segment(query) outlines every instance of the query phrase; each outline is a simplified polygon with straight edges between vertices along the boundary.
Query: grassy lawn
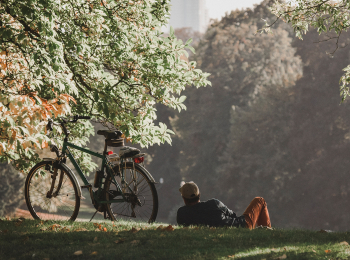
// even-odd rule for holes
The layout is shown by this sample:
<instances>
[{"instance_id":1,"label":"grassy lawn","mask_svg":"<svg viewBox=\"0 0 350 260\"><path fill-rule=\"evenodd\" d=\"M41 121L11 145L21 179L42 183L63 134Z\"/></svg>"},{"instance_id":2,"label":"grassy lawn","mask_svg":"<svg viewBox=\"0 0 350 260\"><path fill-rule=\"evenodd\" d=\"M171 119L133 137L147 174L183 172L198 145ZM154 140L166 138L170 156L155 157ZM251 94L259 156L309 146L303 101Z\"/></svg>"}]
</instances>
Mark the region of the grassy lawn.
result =
<instances>
[{"instance_id":1,"label":"grassy lawn","mask_svg":"<svg viewBox=\"0 0 350 260\"><path fill-rule=\"evenodd\" d=\"M146 224L142 223L99 221L94 223L84 222L44 222L25 219L21 221L17 219L8 220L0 219L0 259L132 259L281 259L350 259L350 247L347 242L350 242L350 232L319 232L303 230L287 230L277 229L273 230L261 229L252 230L231 228L188 228L172 227L165 224Z\"/></svg>"}]
</instances>

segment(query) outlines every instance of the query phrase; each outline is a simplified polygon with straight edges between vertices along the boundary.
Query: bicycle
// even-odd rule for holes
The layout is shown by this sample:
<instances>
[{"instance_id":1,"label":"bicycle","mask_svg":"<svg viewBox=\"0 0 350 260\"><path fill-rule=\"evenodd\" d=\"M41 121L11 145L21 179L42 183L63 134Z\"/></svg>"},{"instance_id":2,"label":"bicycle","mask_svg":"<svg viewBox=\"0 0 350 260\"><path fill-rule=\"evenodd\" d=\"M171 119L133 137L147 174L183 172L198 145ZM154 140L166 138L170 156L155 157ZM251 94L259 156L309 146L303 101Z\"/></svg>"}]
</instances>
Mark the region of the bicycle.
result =
<instances>
[{"instance_id":1,"label":"bicycle","mask_svg":"<svg viewBox=\"0 0 350 260\"><path fill-rule=\"evenodd\" d=\"M91 220L97 212L103 212L104 218L113 220L122 219L139 219L150 223L156 220L158 209L158 198L154 179L151 175L141 164L144 160L144 155L138 149L124 146L124 140L120 131L100 130L96 134L105 136L105 144L103 154L94 152L68 142L70 133L66 126L69 123L75 123L80 119L91 119L87 116L73 116L66 118L60 118L59 124L50 119L46 127L51 133L54 126L60 126L65 136L61 153L56 145L50 145L50 150L56 153L56 158L45 158L31 169L26 179L25 186L25 198L27 206L34 219L51 220L67 220L74 221L78 216L82 195L81 188L87 188L96 211ZM72 154L69 147L102 159L101 169L96 171L93 185L89 183ZM68 157L84 184L80 186L76 176L65 162ZM107 151L107 147L121 147L119 155Z\"/></svg>"}]
</instances>

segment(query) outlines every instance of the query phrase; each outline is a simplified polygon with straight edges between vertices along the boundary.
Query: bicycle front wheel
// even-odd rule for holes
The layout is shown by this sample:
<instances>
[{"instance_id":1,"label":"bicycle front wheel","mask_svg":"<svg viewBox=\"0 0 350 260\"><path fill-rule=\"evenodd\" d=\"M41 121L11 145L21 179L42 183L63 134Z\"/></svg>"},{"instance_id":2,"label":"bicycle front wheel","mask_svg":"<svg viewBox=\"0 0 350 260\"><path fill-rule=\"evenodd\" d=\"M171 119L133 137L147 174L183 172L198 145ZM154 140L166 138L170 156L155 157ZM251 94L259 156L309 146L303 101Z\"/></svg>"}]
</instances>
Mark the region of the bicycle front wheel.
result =
<instances>
[{"instance_id":1,"label":"bicycle front wheel","mask_svg":"<svg viewBox=\"0 0 350 260\"><path fill-rule=\"evenodd\" d=\"M80 204L80 198L78 195L78 189L71 175L65 169L57 169L57 174L55 182L52 188L53 177L55 169L52 165L52 161L43 161L34 166L28 174L25 185L25 197L27 206L34 219L49 220L69 220L74 221L78 215ZM51 193L47 193L51 190Z\"/></svg>"},{"instance_id":2,"label":"bicycle front wheel","mask_svg":"<svg viewBox=\"0 0 350 260\"><path fill-rule=\"evenodd\" d=\"M158 198L156 189L154 184L148 177L141 167L136 164L129 162L128 163L115 167L116 176L114 178L121 188L127 201L119 202L107 203L106 208L109 215L112 220L134 220L151 223L155 221L158 210ZM122 194L118 189L112 177L106 178L105 188L107 201L111 200L122 199ZM125 182L122 183L119 169L123 168L124 178Z\"/></svg>"}]
</instances>

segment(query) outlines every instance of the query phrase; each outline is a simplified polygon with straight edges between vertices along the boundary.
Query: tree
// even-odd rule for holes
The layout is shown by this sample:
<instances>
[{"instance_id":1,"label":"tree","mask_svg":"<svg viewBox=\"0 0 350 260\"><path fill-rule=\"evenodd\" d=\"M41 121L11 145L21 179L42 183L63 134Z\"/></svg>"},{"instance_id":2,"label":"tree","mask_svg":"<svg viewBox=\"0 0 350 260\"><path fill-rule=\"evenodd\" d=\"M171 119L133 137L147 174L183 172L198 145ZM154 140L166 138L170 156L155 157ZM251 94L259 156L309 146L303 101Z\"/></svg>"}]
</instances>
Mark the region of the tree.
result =
<instances>
[{"instance_id":1,"label":"tree","mask_svg":"<svg viewBox=\"0 0 350 260\"><path fill-rule=\"evenodd\" d=\"M24 183L24 175L19 172L15 171L13 167L10 165L2 163L0 166L0 201L1 199L0 207L0 216L12 215L21 202L23 204L24 197L23 193Z\"/></svg>"},{"instance_id":2,"label":"tree","mask_svg":"<svg viewBox=\"0 0 350 260\"><path fill-rule=\"evenodd\" d=\"M2 160L11 160L19 170L27 169L39 160L34 148L46 148L51 141L44 133L44 127L48 118L74 114L89 115L109 122L124 132L125 136L134 142L145 146L156 143L171 142L170 131L163 122L156 126L153 121L157 118L155 106L158 103L179 110L185 109L183 102L186 98L180 95L187 85L203 86L209 84L207 74L196 68L196 63L180 59L181 55L188 55L185 50L189 45L177 40L172 29L168 37L162 37L160 28L167 23L167 17L169 13L169 1L165 0L116 1L94 0L63 1L45 0L1 0L0 5L1 26L0 31L0 68L0 155ZM71 126L75 144L84 145L93 131L89 121ZM84 170L92 170L87 157L81 156L80 161L85 166Z\"/></svg>"},{"instance_id":3,"label":"tree","mask_svg":"<svg viewBox=\"0 0 350 260\"><path fill-rule=\"evenodd\" d=\"M308 1L302 0L298 0L291 2L293 1L286 2L276 1L274 5L270 8L271 12L277 16L277 20L282 19L287 23L291 24L297 37L302 39L304 34L308 32L310 27L316 28L318 33L326 36L321 41L335 40L335 48L328 54L333 55L338 48L345 45L345 44L341 42L341 36L350 26L349 12L350 8L350 2L343 0L338 1L324 0L312 0ZM340 92L344 102L346 97L350 95L350 90L349 86L350 80L350 65L348 65L342 70L346 71L340 80L341 83ZM264 30L270 32L272 23L270 26L267 22Z\"/></svg>"},{"instance_id":4,"label":"tree","mask_svg":"<svg viewBox=\"0 0 350 260\"><path fill-rule=\"evenodd\" d=\"M273 35L261 34L255 34L259 27L263 25L261 18L268 14L272 17L267 8L269 1L265 1L253 10L234 11L221 20L212 24L205 34L203 39L196 48L194 59L201 69L211 73L210 79L213 84L212 88L193 89L186 90L186 103L188 110L179 116L178 120L173 121L174 132L178 132L182 142L180 150L179 167L181 171L182 178L187 181L193 180L197 182L203 191L204 199L217 195L217 189L211 189L219 178L217 170L221 163L219 159L223 154L227 144L231 138L230 131L230 113L232 106L243 108L252 105L265 89L273 89L279 87L289 88L302 74L302 64L300 58L295 55L295 50L291 45L292 39L282 23L277 29L278 33Z\"/></svg>"}]
</instances>

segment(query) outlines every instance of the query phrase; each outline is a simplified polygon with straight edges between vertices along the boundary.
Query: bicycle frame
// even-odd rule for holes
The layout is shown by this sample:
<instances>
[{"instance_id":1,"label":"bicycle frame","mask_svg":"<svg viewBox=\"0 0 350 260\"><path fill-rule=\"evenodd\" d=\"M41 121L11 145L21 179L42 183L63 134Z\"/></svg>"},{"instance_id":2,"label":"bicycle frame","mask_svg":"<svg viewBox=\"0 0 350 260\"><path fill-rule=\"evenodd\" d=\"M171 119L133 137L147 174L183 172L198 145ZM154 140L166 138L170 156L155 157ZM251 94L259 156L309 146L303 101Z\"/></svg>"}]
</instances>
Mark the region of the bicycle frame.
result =
<instances>
[{"instance_id":1,"label":"bicycle frame","mask_svg":"<svg viewBox=\"0 0 350 260\"><path fill-rule=\"evenodd\" d=\"M102 201L98 199L100 194L102 191L102 183L103 182L99 181L99 187L96 193L92 193L94 194L94 198L91 199L93 199L99 203L103 204L117 202L123 202L127 201L122 190L118 183L115 179L113 174L111 174L109 169L105 166L109 164L109 162L106 156L99 153L94 152L88 149L83 148L73 144L67 141L63 141L62 155L67 155L83 182L85 186L91 186L91 185L86 178L77 162L76 161L70 151L68 147L72 148L102 159L101 172L104 172L105 168L107 168L107 174L111 175L113 179L114 184L116 185L122 196L122 199L115 199L107 201ZM122 168L121 174L122 182L124 182L124 175L123 170Z\"/></svg>"}]
</instances>

